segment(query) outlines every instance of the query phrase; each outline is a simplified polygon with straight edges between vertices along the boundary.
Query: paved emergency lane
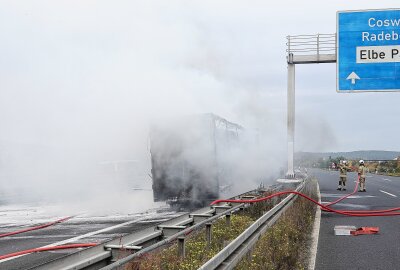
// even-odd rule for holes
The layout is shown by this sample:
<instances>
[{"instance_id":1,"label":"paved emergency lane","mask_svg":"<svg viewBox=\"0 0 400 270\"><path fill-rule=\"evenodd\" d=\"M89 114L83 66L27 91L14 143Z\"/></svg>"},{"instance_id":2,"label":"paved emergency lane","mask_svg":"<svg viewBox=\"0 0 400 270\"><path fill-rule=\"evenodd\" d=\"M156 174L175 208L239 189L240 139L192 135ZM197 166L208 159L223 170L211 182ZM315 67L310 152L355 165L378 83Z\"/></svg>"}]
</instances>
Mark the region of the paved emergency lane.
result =
<instances>
[{"instance_id":1,"label":"paved emergency lane","mask_svg":"<svg viewBox=\"0 0 400 270\"><path fill-rule=\"evenodd\" d=\"M399 269L400 261L400 216L386 217L348 217L330 213L323 212L321 216L321 223L315 269ZM357 193L334 206L335 209L362 210L368 210L385 209L395 207L400 207L400 178L378 175L368 174L366 180L366 188L367 192L357 192ZM349 173L347 183L347 191L337 191L339 176L339 171L334 171L312 170L311 173L318 178L319 182L322 202L327 203L335 200L340 197L353 191L357 175L354 173ZM377 226L381 229L379 235L341 236L334 236L334 225L353 225L357 227L368 226L374 227Z\"/></svg>"}]
</instances>

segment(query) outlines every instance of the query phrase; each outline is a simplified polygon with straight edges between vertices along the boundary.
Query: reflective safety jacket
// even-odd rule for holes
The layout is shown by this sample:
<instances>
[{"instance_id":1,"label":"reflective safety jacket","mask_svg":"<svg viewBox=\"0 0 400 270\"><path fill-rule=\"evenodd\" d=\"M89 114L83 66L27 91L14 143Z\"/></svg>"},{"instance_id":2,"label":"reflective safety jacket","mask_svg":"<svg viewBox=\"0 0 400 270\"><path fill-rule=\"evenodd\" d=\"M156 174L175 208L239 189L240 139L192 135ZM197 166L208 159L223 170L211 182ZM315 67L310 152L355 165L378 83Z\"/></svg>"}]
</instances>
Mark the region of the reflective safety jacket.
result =
<instances>
[{"instance_id":1,"label":"reflective safety jacket","mask_svg":"<svg viewBox=\"0 0 400 270\"><path fill-rule=\"evenodd\" d=\"M358 169L358 174L361 178L365 178L366 176L367 169L364 165L360 165Z\"/></svg>"},{"instance_id":2,"label":"reflective safety jacket","mask_svg":"<svg viewBox=\"0 0 400 270\"><path fill-rule=\"evenodd\" d=\"M339 167L340 173L340 177L347 177L347 170L351 169L347 166L343 164L340 164Z\"/></svg>"}]
</instances>

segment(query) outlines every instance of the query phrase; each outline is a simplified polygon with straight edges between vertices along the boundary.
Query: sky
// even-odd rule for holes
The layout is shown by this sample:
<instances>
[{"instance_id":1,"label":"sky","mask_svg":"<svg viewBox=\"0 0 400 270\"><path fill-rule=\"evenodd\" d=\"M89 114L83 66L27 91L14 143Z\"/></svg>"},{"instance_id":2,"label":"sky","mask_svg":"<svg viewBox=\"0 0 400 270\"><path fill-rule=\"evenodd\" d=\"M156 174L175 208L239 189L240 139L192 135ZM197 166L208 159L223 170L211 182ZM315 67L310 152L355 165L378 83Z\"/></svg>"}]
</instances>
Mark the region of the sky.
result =
<instances>
[{"instance_id":1,"label":"sky","mask_svg":"<svg viewBox=\"0 0 400 270\"><path fill-rule=\"evenodd\" d=\"M266 1L183 1L79 1L0 1L0 147L0 165L3 170L3 187L8 168L35 176L31 183L39 183L41 178L51 178L55 175L70 179L85 170L85 161L105 162L119 160L128 160L145 170L149 168L148 127L154 119L167 118L182 115L211 112L250 129L261 130L267 145L266 150L272 159L284 160L286 152L286 95L287 87L286 36L304 34L334 34L336 30L336 12L342 10L375 9L394 8L399 2L383 0L375 3L358 0L317 1L313 0L299 1L284 0L271 4ZM398 93L374 93L336 94L336 64L331 64L296 65L296 122L295 151L306 151L400 150L397 143ZM94 175L87 175L88 181L76 180L73 186L97 185ZM57 183L52 182L54 189L60 188Z\"/></svg>"}]
</instances>

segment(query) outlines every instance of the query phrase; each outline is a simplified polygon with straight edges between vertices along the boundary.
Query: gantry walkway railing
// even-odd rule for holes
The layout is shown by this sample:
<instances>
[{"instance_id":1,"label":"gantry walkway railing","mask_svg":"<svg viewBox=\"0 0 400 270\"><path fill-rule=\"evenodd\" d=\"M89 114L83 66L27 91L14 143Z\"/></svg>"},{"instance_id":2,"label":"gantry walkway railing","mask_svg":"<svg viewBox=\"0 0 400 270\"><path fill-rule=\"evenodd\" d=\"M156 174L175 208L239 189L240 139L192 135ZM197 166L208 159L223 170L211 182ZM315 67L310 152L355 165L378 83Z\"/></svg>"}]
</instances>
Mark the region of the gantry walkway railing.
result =
<instances>
[{"instance_id":1,"label":"gantry walkway railing","mask_svg":"<svg viewBox=\"0 0 400 270\"><path fill-rule=\"evenodd\" d=\"M318 34L314 35L299 35L287 36L287 59L288 63L293 64L320 63L332 63L336 62L337 49L336 42L336 34Z\"/></svg>"}]
</instances>

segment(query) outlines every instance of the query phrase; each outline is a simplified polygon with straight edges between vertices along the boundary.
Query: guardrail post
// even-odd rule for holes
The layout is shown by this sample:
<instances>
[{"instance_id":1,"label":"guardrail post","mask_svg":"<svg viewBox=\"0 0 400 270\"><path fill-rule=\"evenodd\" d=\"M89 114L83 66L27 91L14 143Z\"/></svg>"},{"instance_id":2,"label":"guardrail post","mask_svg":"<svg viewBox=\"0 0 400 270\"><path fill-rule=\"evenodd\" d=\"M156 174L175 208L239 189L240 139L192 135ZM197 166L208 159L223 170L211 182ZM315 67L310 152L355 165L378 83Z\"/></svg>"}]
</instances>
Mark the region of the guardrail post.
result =
<instances>
[{"instance_id":1,"label":"guardrail post","mask_svg":"<svg viewBox=\"0 0 400 270\"><path fill-rule=\"evenodd\" d=\"M226 216L226 226L229 227L231 226L231 214L229 213L230 214L226 214L225 218Z\"/></svg>"},{"instance_id":2,"label":"guardrail post","mask_svg":"<svg viewBox=\"0 0 400 270\"><path fill-rule=\"evenodd\" d=\"M207 246L209 247L211 245L212 235L212 223L206 223L206 238Z\"/></svg>"},{"instance_id":3,"label":"guardrail post","mask_svg":"<svg viewBox=\"0 0 400 270\"><path fill-rule=\"evenodd\" d=\"M178 256L182 258L185 258L185 237L179 237L178 240Z\"/></svg>"}]
</instances>

